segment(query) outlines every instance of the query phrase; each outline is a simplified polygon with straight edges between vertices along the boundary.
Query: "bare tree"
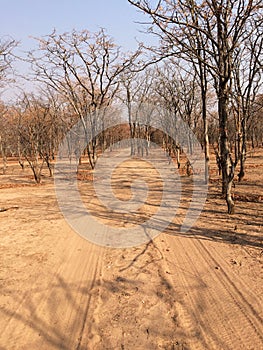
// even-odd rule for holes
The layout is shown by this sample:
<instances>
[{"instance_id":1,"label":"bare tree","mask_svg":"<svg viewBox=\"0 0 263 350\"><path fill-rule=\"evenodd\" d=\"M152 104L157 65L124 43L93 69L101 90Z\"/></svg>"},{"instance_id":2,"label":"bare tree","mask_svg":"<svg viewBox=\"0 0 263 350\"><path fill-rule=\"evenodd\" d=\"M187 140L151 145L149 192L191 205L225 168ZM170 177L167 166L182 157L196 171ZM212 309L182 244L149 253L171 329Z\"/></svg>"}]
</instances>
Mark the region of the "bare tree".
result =
<instances>
[{"instance_id":1,"label":"bare tree","mask_svg":"<svg viewBox=\"0 0 263 350\"><path fill-rule=\"evenodd\" d=\"M35 181L40 184L41 180L42 172L45 163L49 171L51 177L53 174L52 160L54 160L59 143L64 135L63 130L63 126L61 122L61 118L58 114L58 112L50 102L31 95L24 94L23 98L17 111L19 117L18 128L18 138L21 155L26 159L33 173Z\"/></svg>"},{"instance_id":2,"label":"bare tree","mask_svg":"<svg viewBox=\"0 0 263 350\"><path fill-rule=\"evenodd\" d=\"M0 153L3 163L3 174L7 173L6 172L7 164L7 155L8 141L8 137L9 133L8 126L9 125L8 120L7 114L8 110L6 106L2 103L0 105Z\"/></svg>"},{"instance_id":3,"label":"bare tree","mask_svg":"<svg viewBox=\"0 0 263 350\"><path fill-rule=\"evenodd\" d=\"M169 156L176 155L178 169L181 166L180 157L181 148L177 137L178 133L178 118L184 114L182 109L181 92L181 84L180 73L178 69L179 65L175 62L167 62L162 66L157 69L157 78L155 84L155 90L158 97L159 102L165 111L168 111L168 113L161 114L163 130L167 130L167 134L162 136L164 136L163 143L165 149ZM173 138L169 135L173 134Z\"/></svg>"},{"instance_id":4,"label":"bare tree","mask_svg":"<svg viewBox=\"0 0 263 350\"><path fill-rule=\"evenodd\" d=\"M249 22L249 27L254 27L254 31L248 38L246 31L244 34L244 39L236 49L236 58L233 73L233 91L232 102L235 114L236 126L236 156L240 161L240 169L238 175L239 182L241 181L245 175L245 165L247 149L247 124L252 115L253 111L252 106L255 106L255 101L259 93L262 86L263 60L263 38L262 33L263 29L262 22L258 23L256 19L252 18Z\"/></svg>"},{"instance_id":5,"label":"bare tree","mask_svg":"<svg viewBox=\"0 0 263 350\"><path fill-rule=\"evenodd\" d=\"M123 88L124 92L119 95L120 100L127 106L128 118L129 127L130 135L130 142L131 156L135 155L136 151L135 139L136 137L136 120L134 120L133 115L133 110L136 98L138 93L139 93L140 87L140 82L136 79L138 79L138 72L135 72L131 70L128 71L124 73L126 74L122 74L121 84Z\"/></svg>"},{"instance_id":6,"label":"bare tree","mask_svg":"<svg viewBox=\"0 0 263 350\"><path fill-rule=\"evenodd\" d=\"M263 94L259 94L250 108L250 117L248 118L247 125L247 139L251 142L252 150L256 147L262 147L263 145L263 125L262 121L263 103Z\"/></svg>"},{"instance_id":7,"label":"bare tree","mask_svg":"<svg viewBox=\"0 0 263 350\"><path fill-rule=\"evenodd\" d=\"M16 46L17 46L17 42L11 38L0 38L0 87L3 87L10 69L11 67L12 62L14 58L13 51Z\"/></svg>"},{"instance_id":8,"label":"bare tree","mask_svg":"<svg viewBox=\"0 0 263 350\"><path fill-rule=\"evenodd\" d=\"M124 92L119 96L122 102L127 106L130 135L131 155L139 154L143 155L145 151L147 156L148 155L151 138L151 119L154 108L154 98L155 100L154 91L155 68L145 68L144 70L140 71L133 70L133 66L131 69L122 76L122 84Z\"/></svg>"},{"instance_id":9,"label":"bare tree","mask_svg":"<svg viewBox=\"0 0 263 350\"><path fill-rule=\"evenodd\" d=\"M262 21L262 1L228 0L214 1L194 1L158 0L154 6L151 1L145 0L137 1L127 0L133 5L149 15L151 19L151 24L149 31L158 34L166 44L168 50L180 49L182 53L187 52L202 63L213 77L215 87L218 101L218 116L220 135L220 161L222 169L222 193L224 194L230 214L234 212L234 203L231 193L236 163L232 159L229 146L228 129L229 110L231 91L231 80L233 73L233 67L235 59L235 50L244 38L244 32L249 37L254 29L245 27L248 20L256 17L258 21ZM204 39L206 43L205 51L200 51L206 53L205 57L192 45L191 38L196 38L199 33Z\"/></svg>"},{"instance_id":10,"label":"bare tree","mask_svg":"<svg viewBox=\"0 0 263 350\"><path fill-rule=\"evenodd\" d=\"M35 78L46 84L60 94L71 107L75 114L81 122L87 138L90 142L86 145L91 167L94 168L96 162L98 142L97 133L99 126L104 130L106 128L103 110L111 104L119 88L120 80L120 76L136 57L138 53L125 56L121 54L120 47L116 46L111 38L110 39L102 28L99 32L93 34L85 30L78 32L74 30L70 33L58 34L55 31L51 34L44 38L38 39L39 43L39 51L30 54L30 58L35 74Z\"/></svg>"},{"instance_id":11,"label":"bare tree","mask_svg":"<svg viewBox=\"0 0 263 350\"><path fill-rule=\"evenodd\" d=\"M0 38L0 88L3 88L8 81L8 74L11 68L11 64L14 58L13 53L14 48L17 46L17 42L10 38ZM0 153L3 160L3 173L5 173L7 165L7 159L6 155L7 147L7 139L9 134L6 129L6 125L8 124L7 117L7 110L3 103L0 106Z\"/></svg>"}]
</instances>

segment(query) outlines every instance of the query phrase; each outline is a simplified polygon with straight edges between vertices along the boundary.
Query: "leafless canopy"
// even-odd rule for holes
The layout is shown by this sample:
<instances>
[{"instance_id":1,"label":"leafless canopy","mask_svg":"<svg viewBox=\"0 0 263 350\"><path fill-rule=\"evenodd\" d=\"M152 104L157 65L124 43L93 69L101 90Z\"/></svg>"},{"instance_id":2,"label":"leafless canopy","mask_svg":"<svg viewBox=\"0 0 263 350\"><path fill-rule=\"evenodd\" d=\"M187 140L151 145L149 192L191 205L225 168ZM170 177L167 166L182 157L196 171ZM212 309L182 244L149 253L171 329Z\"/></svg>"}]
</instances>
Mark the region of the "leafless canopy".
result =
<instances>
[{"instance_id":1,"label":"leafless canopy","mask_svg":"<svg viewBox=\"0 0 263 350\"><path fill-rule=\"evenodd\" d=\"M13 53L14 48L17 46L17 42L9 37L7 38L3 37L5 38L0 38L0 85L1 85L3 80L5 79L8 71L11 67L11 62L12 62L14 58Z\"/></svg>"},{"instance_id":2,"label":"leafless canopy","mask_svg":"<svg viewBox=\"0 0 263 350\"><path fill-rule=\"evenodd\" d=\"M260 38L257 45L261 45L263 22L263 7L262 0L222 0L218 1L214 0L198 1L188 0L184 1L176 0L160 0L156 1L144 0L137 1L127 0L150 17L148 31L159 36L161 44L161 53L173 52L199 67L198 72L200 78L205 78L204 72L209 72L213 79L218 101L218 119L220 134L219 146L220 150L220 162L222 170L222 192L226 198L229 214L234 211L234 203L231 196L231 189L237 162L232 160L231 151L229 147L228 124L230 113L230 105L233 76L236 67L242 58L240 55L242 50L239 49L243 42L259 34ZM253 62L258 69L262 70L262 64L260 60L261 51L254 50Z\"/></svg>"}]
</instances>

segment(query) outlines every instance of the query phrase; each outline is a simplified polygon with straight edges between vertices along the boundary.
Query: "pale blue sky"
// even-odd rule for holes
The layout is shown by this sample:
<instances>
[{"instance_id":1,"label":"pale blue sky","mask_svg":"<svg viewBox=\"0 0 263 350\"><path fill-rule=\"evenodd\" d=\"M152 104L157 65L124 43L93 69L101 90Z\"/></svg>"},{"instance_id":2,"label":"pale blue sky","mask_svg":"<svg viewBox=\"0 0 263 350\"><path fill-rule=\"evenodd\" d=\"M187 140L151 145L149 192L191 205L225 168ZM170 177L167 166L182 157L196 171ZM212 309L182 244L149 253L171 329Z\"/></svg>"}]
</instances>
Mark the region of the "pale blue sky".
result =
<instances>
[{"instance_id":1,"label":"pale blue sky","mask_svg":"<svg viewBox=\"0 0 263 350\"><path fill-rule=\"evenodd\" d=\"M135 21L145 21L146 17L135 8L129 4L127 0L40 0L0 0L1 9L0 22L0 38L8 35L21 42L16 52L19 56L23 55L23 51L27 51L34 48L36 42L30 36L40 37L51 33L54 28L60 33L74 29L80 30L87 29L93 32L99 30L100 27L107 29L108 34L114 38L116 44L122 46L124 51L130 51L137 47L136 39L149 43L153 42L153 38L139 32L144 28ZM26 70L25 65L21 63L15 63L15 69L23 74ZM10 96L10 91L6 91L3 97Z\"/></svg>"},{"instance_id":2,"label":"pale blue sky","mask_svg":"<svg viewBox=\"0 0 263 350\"><path fill-rule=\"evenodd\" d=\"M142 28L136 21L145 20L145 17L129 4L127 0L57 0L0 0L1 7L0 36L10 35L16 39L21 41L21 48L30 49L34 42L29 36L41 36L51 33L54 28L59 32L69 31L73 29L87 29L91 31L96 31L101 27L106 28L109 34L115 39L116 43L124 47L125 50L136 48L135 36L143 40L147 40L146 36L139 33Z\"/></svg>"}]
</instances>

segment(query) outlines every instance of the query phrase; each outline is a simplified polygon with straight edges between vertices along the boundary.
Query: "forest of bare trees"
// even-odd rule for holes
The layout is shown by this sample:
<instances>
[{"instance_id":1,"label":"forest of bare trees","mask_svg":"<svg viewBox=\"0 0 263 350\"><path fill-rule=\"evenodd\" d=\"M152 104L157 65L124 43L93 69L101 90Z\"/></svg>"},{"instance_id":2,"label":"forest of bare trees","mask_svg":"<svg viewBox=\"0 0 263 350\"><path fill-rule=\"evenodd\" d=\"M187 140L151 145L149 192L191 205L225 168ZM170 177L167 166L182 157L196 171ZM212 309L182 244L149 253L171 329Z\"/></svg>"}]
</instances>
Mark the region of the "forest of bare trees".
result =
<instances>
[{"instance_id":1,"label":"forest of bare trees","mask_svg":"<svg viewBox=\"0 0 263 350\"><path fill-rule=\"evenodd\" d=\"M60 142L71 127L80 121L89 141L82 155L87 158L91 169L95 167L99 153L120 139L130 137L131 155L148 153L150 141L158 142L170 156L174 157L180 169L182 146L176 136L172 137L153 128L154 109L168 112L159 114L159 124L163 126L163 130L176 129L178 119L183 120L196 136L203 147L205 163L205 181L209 183L209 172L210 152L216 152L218 170L221 175L222 193L226 201L228 214L235 212L232 191L234 176L241 182L246 172L246 160L248 148L263 147L263 129L262 122L263 100L262 82L263 42L263 24L262 1L227 0L217 1L182 1L168 0L152 1L144 0L128 2L146 15L146 22L142 26L147 33L159 37L158 45L150 47L141 42L136 51L125 53L103 29L91 34L88 30L60 33L54 32L41 38L37 38L38 49L27 53L26 60L31 67L30 74L24 78L35 86L33 92L23 92L12 105L2 101L0 105L0 142L1 172L5 173L8 166L8 157L16 157L22 169L26 164L31 168L36 182L40 184L43 167L47 167L51 177ZM9 85L13 59L20 59L13 54L18 43L9 38L0 40L0 88ZM110 128L109 115L121 126ZM123 119L119 105L125 106L127 118ZM105 109L112 110L112 114L105 113ZM190 153L192 145L189 138Z\"/></svg>"}]
</instances>

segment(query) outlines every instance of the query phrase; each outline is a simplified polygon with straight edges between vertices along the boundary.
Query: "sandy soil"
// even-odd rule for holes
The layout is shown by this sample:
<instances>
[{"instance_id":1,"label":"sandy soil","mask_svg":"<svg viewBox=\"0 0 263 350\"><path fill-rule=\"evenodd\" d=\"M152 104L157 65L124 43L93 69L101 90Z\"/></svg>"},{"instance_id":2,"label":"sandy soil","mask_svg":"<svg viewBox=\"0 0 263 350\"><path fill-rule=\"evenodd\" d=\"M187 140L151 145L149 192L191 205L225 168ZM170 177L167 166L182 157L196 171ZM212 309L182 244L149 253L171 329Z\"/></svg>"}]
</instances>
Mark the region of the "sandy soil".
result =
<instances>
[{"instance_id":1,"label":"sandy soil","mask_svg":"<svg viewBox=\"0 0 263 350\"><path fill-rule=\"evenodd\" d=\"M178 233L178 225L183 219L191 198L191 178L182 175L182 196L181 205L175 220L165 231L152 241L137 247L122 249L106 248L95 245L82 238L69 227L58 207L52 179L44 176L42 185L35 185L28 169L22 172L15 163L9 163L7 175L0 175L0 208L9 209L0 213L0 350L23 349L27 350L66 349L124 350L143 349L237 349L257 350L263 348L262 272L263 251L262 238L263 210L262 204L263 192L263 153L261 149L248 158L249 170L242 185L237 183L234 192L236 200L236 213L231 216L225 214L225 203L219 194L218 177L213 167L207 201L204 210L193 228L186 234ZM113 180L115 195L122 199L130 198L130 184L132 175L126 168L137 169L143 179L149 182L150 193L146 203L132 218L117 214L113 216L96 198L90 177L86 176L79 184L83 200L97 218L111 225L134 225L153 213L161 197L161 181L143 160L133 159L117 169Z\"/></svg>"}]
</instances>

